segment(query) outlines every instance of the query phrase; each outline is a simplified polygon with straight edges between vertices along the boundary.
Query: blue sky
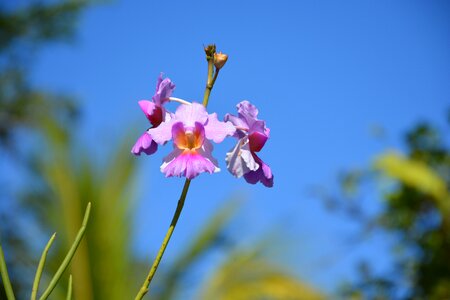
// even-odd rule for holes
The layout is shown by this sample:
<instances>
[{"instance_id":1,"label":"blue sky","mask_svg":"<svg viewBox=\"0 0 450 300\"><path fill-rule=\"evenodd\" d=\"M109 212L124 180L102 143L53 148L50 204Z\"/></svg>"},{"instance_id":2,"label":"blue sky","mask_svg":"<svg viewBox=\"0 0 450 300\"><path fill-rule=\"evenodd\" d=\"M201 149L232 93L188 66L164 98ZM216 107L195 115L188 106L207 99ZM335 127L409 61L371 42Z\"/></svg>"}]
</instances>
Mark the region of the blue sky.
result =
<instances>
[{"instance_id":1,"label":"blue sky","mask_svg":"<svg viewBox=\"0 0 450 300\"><path fill-rule=\"evenodd\" d=\"M228 112L235 113L235 104L246 99L257 105L271 132L271 137L260 156L272 167L275 177L275 186L271 190L259 185L251 186L227 173L223 159L227 150L234 145L232 139L216 146L214 154L220 161L222 172L213 176L203 175L193 181L182 217L167 253L168 260L186 243L206 218L234 192L241 192L248 196L248 201L235 226L243 243L253 240L274 227L290 225L289 231L278 234L291 245L286 255L294 272L316 285L331 291L343 280L352 278L354 262L363 257L374 259L381 270L389 265L385 255L389 243L386 237L378 237L354 249L348 249L343 239L357 229L347 220L326 212L320 202L307 193L313 185L333 186L339 171L369 164L373 156L388 148L402 148L401 134L419 120L431 120L443 126L446 109L450 107L450 4L445 1L229 1L221 3L208 1L116 1L91 8L80 19L78 36L72 45L58 44L48 47L37 57L32 80L38 86L70 93L78 97L85 112L78 138L92 146L94 155L106 155L113 144L129 130L134 130L136 138L147 128L147 122L136 102L151 97L158 74L163 71L177 86L174 96L190 100L201 100L206 78L206 66L202 45L215 42L219 50L229 55L229 60L217 80L208 109L222 116ZM135 247L138 254L146 258L157 250L170 220L183 184L183 179L166 178L158 171L161 160L171 149L170 145L163 148L154 156L137 158L141 164L137 185L139 200L136 211ZM387 138L382 143L369 134L374 125L386 128Z\"/></svg>"}]
</instances>

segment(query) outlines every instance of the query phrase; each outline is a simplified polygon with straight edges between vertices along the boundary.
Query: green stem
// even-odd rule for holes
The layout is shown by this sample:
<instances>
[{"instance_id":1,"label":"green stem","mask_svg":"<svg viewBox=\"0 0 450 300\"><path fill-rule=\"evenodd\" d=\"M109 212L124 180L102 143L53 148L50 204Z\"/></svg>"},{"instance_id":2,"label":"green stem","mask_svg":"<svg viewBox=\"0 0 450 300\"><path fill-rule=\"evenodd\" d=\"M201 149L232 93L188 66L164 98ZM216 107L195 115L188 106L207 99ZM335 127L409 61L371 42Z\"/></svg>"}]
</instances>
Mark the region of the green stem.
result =
<instances>
[{"instance_id":1,"label":"green stem","mask_svg":"<svg viewBox=\"0 0 450 300\"><path fill-rule=\"evenodd\" d=\"M69 276L68 288L67 295L66 299L69 300L73 299L72 298L72 275Z\"/></svg>"},{"instance_id":2,"label":"green stem","mask_svg":"<svg viewBox=\"0 0 450 300\"><path fill-rule=\"evenodd\" d=\"M207 107L209 100L210 94L214 85L215 79L217 78L218 70L216 70L214 77L213 79L214 67L214 57L210 57L209 59L208 57L208 72L207 83L205 89L203 101L203 106Z\"/></svg>"},{"instance_id":3,"label":"green stem","mask_svg":"<svg viewBox=\"0 0 450 300\"><path fill-rule=\"evenodd\" d=\"M13 291L9 277L5 260L4 255L2 248L0 243L0 271L1 275L4 285L4 287L6 294L8 300L15 300L14 292Z\"/></svg>"},{"instance_id":4,"label":"green stem","mask_svg":"<svg viewBox=\"0 0 450 300\"><path fill-rule=\"evenodd\" d=\"M180 215L183 208L184 204L186 198L190 183L190 179L186 179L180 198L178 202L177 207L168 230L156 257L150 270L148 274L135 299L136 300L142 299L149 290L149 286L158 267L167 246L178 221Z\"/></svg>"},{"instance_id":5,"label":"green stem","mask_svg":"<svg viewBox=\"0 0 450 300\"><path fill-rule=\"evenodd\" d=\"M37 296L38 289L41 277L45 263L48 252L51 246L55 239L56 235L56 233L54 233L49 240L44 249L39 262L32 288L31 300L35 300Z\"/></svg>"},{"instance_id":6,"label":"green stem","mask_svg":"<svg viewBox=\"0 0 450 300\"><path fill-rule=\"evenodd\" d=\"M67 268L73 257L84 235L89 218L91 207L91 203L88 203L85 213L81 228L79 230L74 242L69 250L67 254L57 271L53 277L49 285L43 294L38 300L46 300L53 290L60 279L62 275Z\"/></svg>"}]
</instances>

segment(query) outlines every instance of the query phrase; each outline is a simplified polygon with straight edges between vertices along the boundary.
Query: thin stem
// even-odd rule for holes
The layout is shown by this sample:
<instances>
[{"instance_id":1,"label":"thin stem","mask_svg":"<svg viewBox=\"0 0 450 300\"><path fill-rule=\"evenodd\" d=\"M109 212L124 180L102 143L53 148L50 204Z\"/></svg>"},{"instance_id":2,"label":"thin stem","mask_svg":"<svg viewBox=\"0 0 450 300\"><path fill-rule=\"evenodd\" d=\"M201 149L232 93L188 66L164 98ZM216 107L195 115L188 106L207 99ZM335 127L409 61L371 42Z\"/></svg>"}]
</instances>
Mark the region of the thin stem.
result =
<instances>
[{"instance_id":1,"label":"thin stem","mask_svg":"<svg viewBox=\"0 0 450 300\"><path fill-rule=\"evenodd\" d=\"M180 198L178 202L177 207L167 232L160 248L151 268L135 299L135 300L139 300L143 298L145 294L149 291L149 286L158 267L167 246L178 221L180 215L183 208L191 180L190 179L186 179Z\"/></svg>"},{"instance_id":2,"label":"thin stem","mask_svg":"<svg viewBox=\"0 0 450 300\"><path fill-rule=\"evenodd\" d=\"M4 285L5 293L6 291L7 300L15 300L14 292L13 291L9 277L4 255L1 244L0 242L0 271L1 275Z\"/></svg>"},{"instance_id":3,"label":"thin stem","mask_svg":"<svg viewBox=\"0 0 450 300\"><path fill-rule=\"evenodd\" d=\"M69 279L68 288L67 295L66 299L69 300L73 299L72 298L72 274L70 274Z\"/></svg>"},{"instance_id":4,"label":"thin stem","mask_svg":"<svg viewBox=\"0 0 450 300\"><path fill-rule=\"evenodd\" d=\"M51 246L55 239L56 235L56 233L54 233L49 240L44 249L41 256L36 273L32 288L31 300L35 300L37 296L38 289L41 277L45 263L48 252Z\"/></svg>"},{"instance_id":5,"label":"thin stem","mask_svg":"<svg viewBox=\"0 0 450 300\"><path fill-rule=\"evenodd\" d=\"M220 69L217 69L216 67L214 74L211 84L211 90L214 85L219 73Z\"/></svg>"},{"instance_id":6,"label":"thin stem","mask_svg":"<svg viewBox=\"0 0 450 300\"><path fill-rule=\"evenodd\" d=\"M67 268L73 257L84 235L89 218L90 215L91 205L90 201L87 206L82 224L81 228L79 230L74 242L69 250L67 254L57 271L53 277L49 285L42 295L38 300L46 300L53 290L60 279L62 275Z\"/></svg>"},{"instance_id":7,"label":"thin stem","mask_svg":"<svg viewBox=\"0 0 450 300\"><path fill-rule=\"evenodd\" d=\"M215 80L216 77L217 79L218 70L217 70L213 80L214 66L214 58L213 56L208 58L208 72L207 83L205 89L203 101L203 105L206 107L207 107L209 100L210 94L214 84Z\"/></svg>"},{"instance_id":8,"label":"thin stem","mask_svg":"<svg viewBox=\"0 0 450 300\"><path fill-rule=\"evenodd\" d=\"M167 98L169 99L169 101L177 102L181 104L187 105L191 105L191 102L184 100L180 98L172 97Z\"/></svg>"}]
</instances>

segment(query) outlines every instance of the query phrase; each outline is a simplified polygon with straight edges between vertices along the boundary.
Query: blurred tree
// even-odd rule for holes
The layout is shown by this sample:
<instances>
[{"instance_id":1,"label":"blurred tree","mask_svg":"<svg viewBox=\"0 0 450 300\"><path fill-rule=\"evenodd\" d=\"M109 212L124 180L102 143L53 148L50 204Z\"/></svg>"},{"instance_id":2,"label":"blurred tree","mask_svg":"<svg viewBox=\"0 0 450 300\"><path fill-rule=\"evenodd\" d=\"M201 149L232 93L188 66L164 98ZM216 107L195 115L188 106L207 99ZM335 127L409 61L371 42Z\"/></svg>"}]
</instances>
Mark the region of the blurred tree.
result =
<instances>
[{"instance_id":1,"label":"blurred tree","mask_svg":"<svg viewBox=\"0 0 450 300\"><path fill-rule=\"evenodd\" d=\"M61 121L68 117L73 117L76 113L76 104L67 96L57 95L37 89L30 84L28 76L37 49L52 42L71 39L74 35L75 21L82 10L86 8L88 1L82 0L64 0L56 2L32 1L26 6L20 6L11 2L0 2L0 143L8 148L14 150L12 136L19 129L25 127L29 130L39 129L42 123L50 120Z\"/></svg>"},{"instance_id":2,"label":"blurred tree","mask_svg":"<svg viewBox=\"0 0 450 300\"><path fill-rule=\"evenodd\" d=\"M360 281L347 285L344 289L344 298L351 296L368 299L450 299L450 151L447 134L429 123L421 122L406 134L406 154L402 155L392 151L386 152L375 159L373 166L364 170L349 171L341 177L342 193L338 196L326 197L330 207L343 209L353 217L363 222L363 232L369 232L375 229L380 229L394 238L393 258L395 262L393 270L387 274L374 274L370 264L365 262L360 265ZM366 212L357 200L367 195L368 184L375 181L382 184L382 210L374 215Z\"/></svg>"},{"instance_id":3,"label":"blurred tree","mask_svg":"<svg viewBox=\"0 0 450 300\"><path fill-rule=\"evenodd\" d=\"M28 76L35 55L38 49L49 43L64 40L69 40L73 37L76 20L80 12L86 8L88 3L84 0L38 1L31 1L27 4L23 2L7 1L0 1L0 146L1 158L14 166L14 170L30 168L28 155L42 150L36 138L44 132L46 127L59 128L60 133L66 136L68 127L77 116L77 108L74 101L65 95L59 95L35 88L29 81ZM2 171L0 179L1 186L0 195L2 204L0 208L0 226L1 238L4 244L7 262L10 266L11 278L15 288L19 291L28 290L23 274L29 271L29 266L35 261L27 254L31 244L25 245L26 238L20 230L21 218L17 217L26 215L27 209L18 205L16 191L12 189L9 179L12 175ZM32 181L23 180L22 184L26 187L32 186ZM3 285L0 285L0 298L4 298Z\"/></svg>"}]
</instances>

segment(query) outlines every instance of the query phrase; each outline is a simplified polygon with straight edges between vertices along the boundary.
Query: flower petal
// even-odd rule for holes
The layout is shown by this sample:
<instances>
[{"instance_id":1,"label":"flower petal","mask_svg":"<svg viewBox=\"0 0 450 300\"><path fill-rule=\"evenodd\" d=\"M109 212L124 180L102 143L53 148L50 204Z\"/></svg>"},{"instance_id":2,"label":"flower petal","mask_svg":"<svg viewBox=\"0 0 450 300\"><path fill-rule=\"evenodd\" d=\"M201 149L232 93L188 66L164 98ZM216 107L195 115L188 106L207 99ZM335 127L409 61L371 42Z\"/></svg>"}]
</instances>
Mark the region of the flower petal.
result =
<instances>
[{"instance_id":1,"label":"flower petal","mask_svg":"<svg viewBox=\"0 0 450 300\"><path fill-rule=\"evenodd\" d=\"M156 106L154 102L147 100L142 100L138 102L139 105L142 110L147 118L149 119L151 115L152 115L154 110Z\"/></svg>"},{"instance_id":2,"label":"flower petal","mask_svg":"<svg viewBox=\"0 0 450 300\"><path fill-rule=\"evenodd\" d=\"M139 156L143 152L148 155L155 153L158 147L156 143L153 141L151 136L146 132L142 134L136 142L131 151L134 155Z\"/></svg>"},{"instance_id":3,"label":"flower petal","mask_svg":"<svg viewBox=\"0 0 450 300\"><path fill-rule=\"evenodd\" d=\"M247 123L242 119L231 114L226 114L224 118L225 123L226 122L229 121L235 126L243 128L248 130L249 128Z\"/></svg>"},{"instance_id":4,"label":"flower petal","mask_svg":"<svg viewBox=\"0 0 450 300\"><path fill-rule=\"evenodd\" d=\"M239 178L248 172L258 170L259 166L257 162L254 159L249 148L249 144L245 137L244 139L239 140L235 147L231 151L226 154L227 169L236 177Z\"/></svg>"},{"instance_id":5,"label":"flower petal","mask_svg":"<svg viewBox=\"0 0 450 300\"><path fill-rule=\"evenodd\" d=\"M237 105L238 114L241 119L245 120L249 127L251 127L256 119L257 121L258 109L248 101L244 100Z\"/></svg>"},{"instance_id":6,"label":"flower petal","mask_svg":"<svg viewBox=\"0 0 450 300\"><path fill-rule=\"evenodd\" d=\"M176 176L179 177L184 176L189 179L192 179L199 175L200 173L205 172L213 173L215 171L215 167L213 163L203 156L196 151L186 150L181 150L175 147L175 150L164 159L164 163L161 167L161 171L168 177Z\"/></svg>"},{"instance_id":7,"label":"flower petal","mask_svg":"<svg viewBox=\"0 0 450 300\"><path fill-rule=\"evenodd\" d=\"M234 134L236 130L232 123L230 122L224 122L218 121L216 112L214 113L209 115L208 120L205 126L205 132L206 138L212 140L216 143L220 143L224 140L226 136L230 136Z\"/></svg>"},{"instance_id":8,"label":"flower petal","mask_svg":"<svg viewBox=\"0 0 450 300\"><path fill-rule=\"evenodd\" d=\"M190 105L180 105L177 109L174 117L177 121L181 121L187 127L195 127L195 122L199 122L203 125L207 122L208 118L207 112L204 106L195 102Z\"/></svg>"},{"instance_id":9,"label":"flower petal","mask_svg":"<svg viewBox=\"0 0 450 300\"><path fill-rule=\"evenodd\" d=\"M172 138L172 127L174 123L176 123L174 119L170 119L163 122L159 124L159 126L152 128L148 129L148 131L147 131L152 137L155 142L159 144L163 144L168 141Z\"/></svg>"},{"instance_id":10,"label":"flower petal","mask_svg":"<svg viewBox=\"0 0 450 300\"><path fill-rule=\"evenodd\" d=\"M271 170L269 166L262 161L257 155L253 153L253 156L255 160L260 166L256 171L251 171L243 175L245 179L248 183L255 184L258 182L261 182L264 186L268 187L272 187L273 185L273 179L274 177Z\"/></svg>"},{"instance_id":11,"label":"flower petal","mask_svg":"<svg viewBox=\"0 0 450 300\"><path fill-rule=\"evenodd\" d=\"M262 149L266 142L268 138L265 134L258 132L256 132L256 131L248 135L250 150L254 152L258 152Z\"/></svg>"},{"instance_id":12,"label":"flower petal","mask_svg":"<svg viewBox=\"0 0 450 300\"><path fill-rule=\"evenodd\" d=\"M203 146L197 150L198 153L213 163L215 167L214 172L215 173L220 171L220 169L218 166L218 161L212 156L212 152L214 148L211 142L209 142L206 138L203 143Z\"/></svg>"},{"instance_id":13,"label":"flower petal","mask_svg":"<svg viewBox=\"0 0 450 300\"><path fill-rule=\"evenodd\" d=\"M169 78L162 79L162 73L161 73L157 81L156 90L155 94L152 98L152 99L155 103L158 106L162 106L165 102L169 101L169 97L172 95L173 91L175 88L175 86Z\"/></svg>"},{"instance_id":14,"label":"flower petal","mask_svg":"<svg viewBox=\"0 0 450 300\"><path fill-rule=\"evenodd\" d=\"M154 102L146 100L142 100L138 102L138 103L147 118L153 126L154 127L158 126L163 120L164 122L165 109L162 107L155 104Z\"/></svg>"},{"instance_id":15,"label":"flower petal","mask_svg":"<svg viewBox=\"0 0 450 300\"><path fill-rule=\"evenodd\" d=\"M186 137L185 130L184 126L182 122L176 122L172 127L172 136L173 142L176 147L180 149L187 149L188 147L188 142Z\"/></svg>"}]
</instances>

